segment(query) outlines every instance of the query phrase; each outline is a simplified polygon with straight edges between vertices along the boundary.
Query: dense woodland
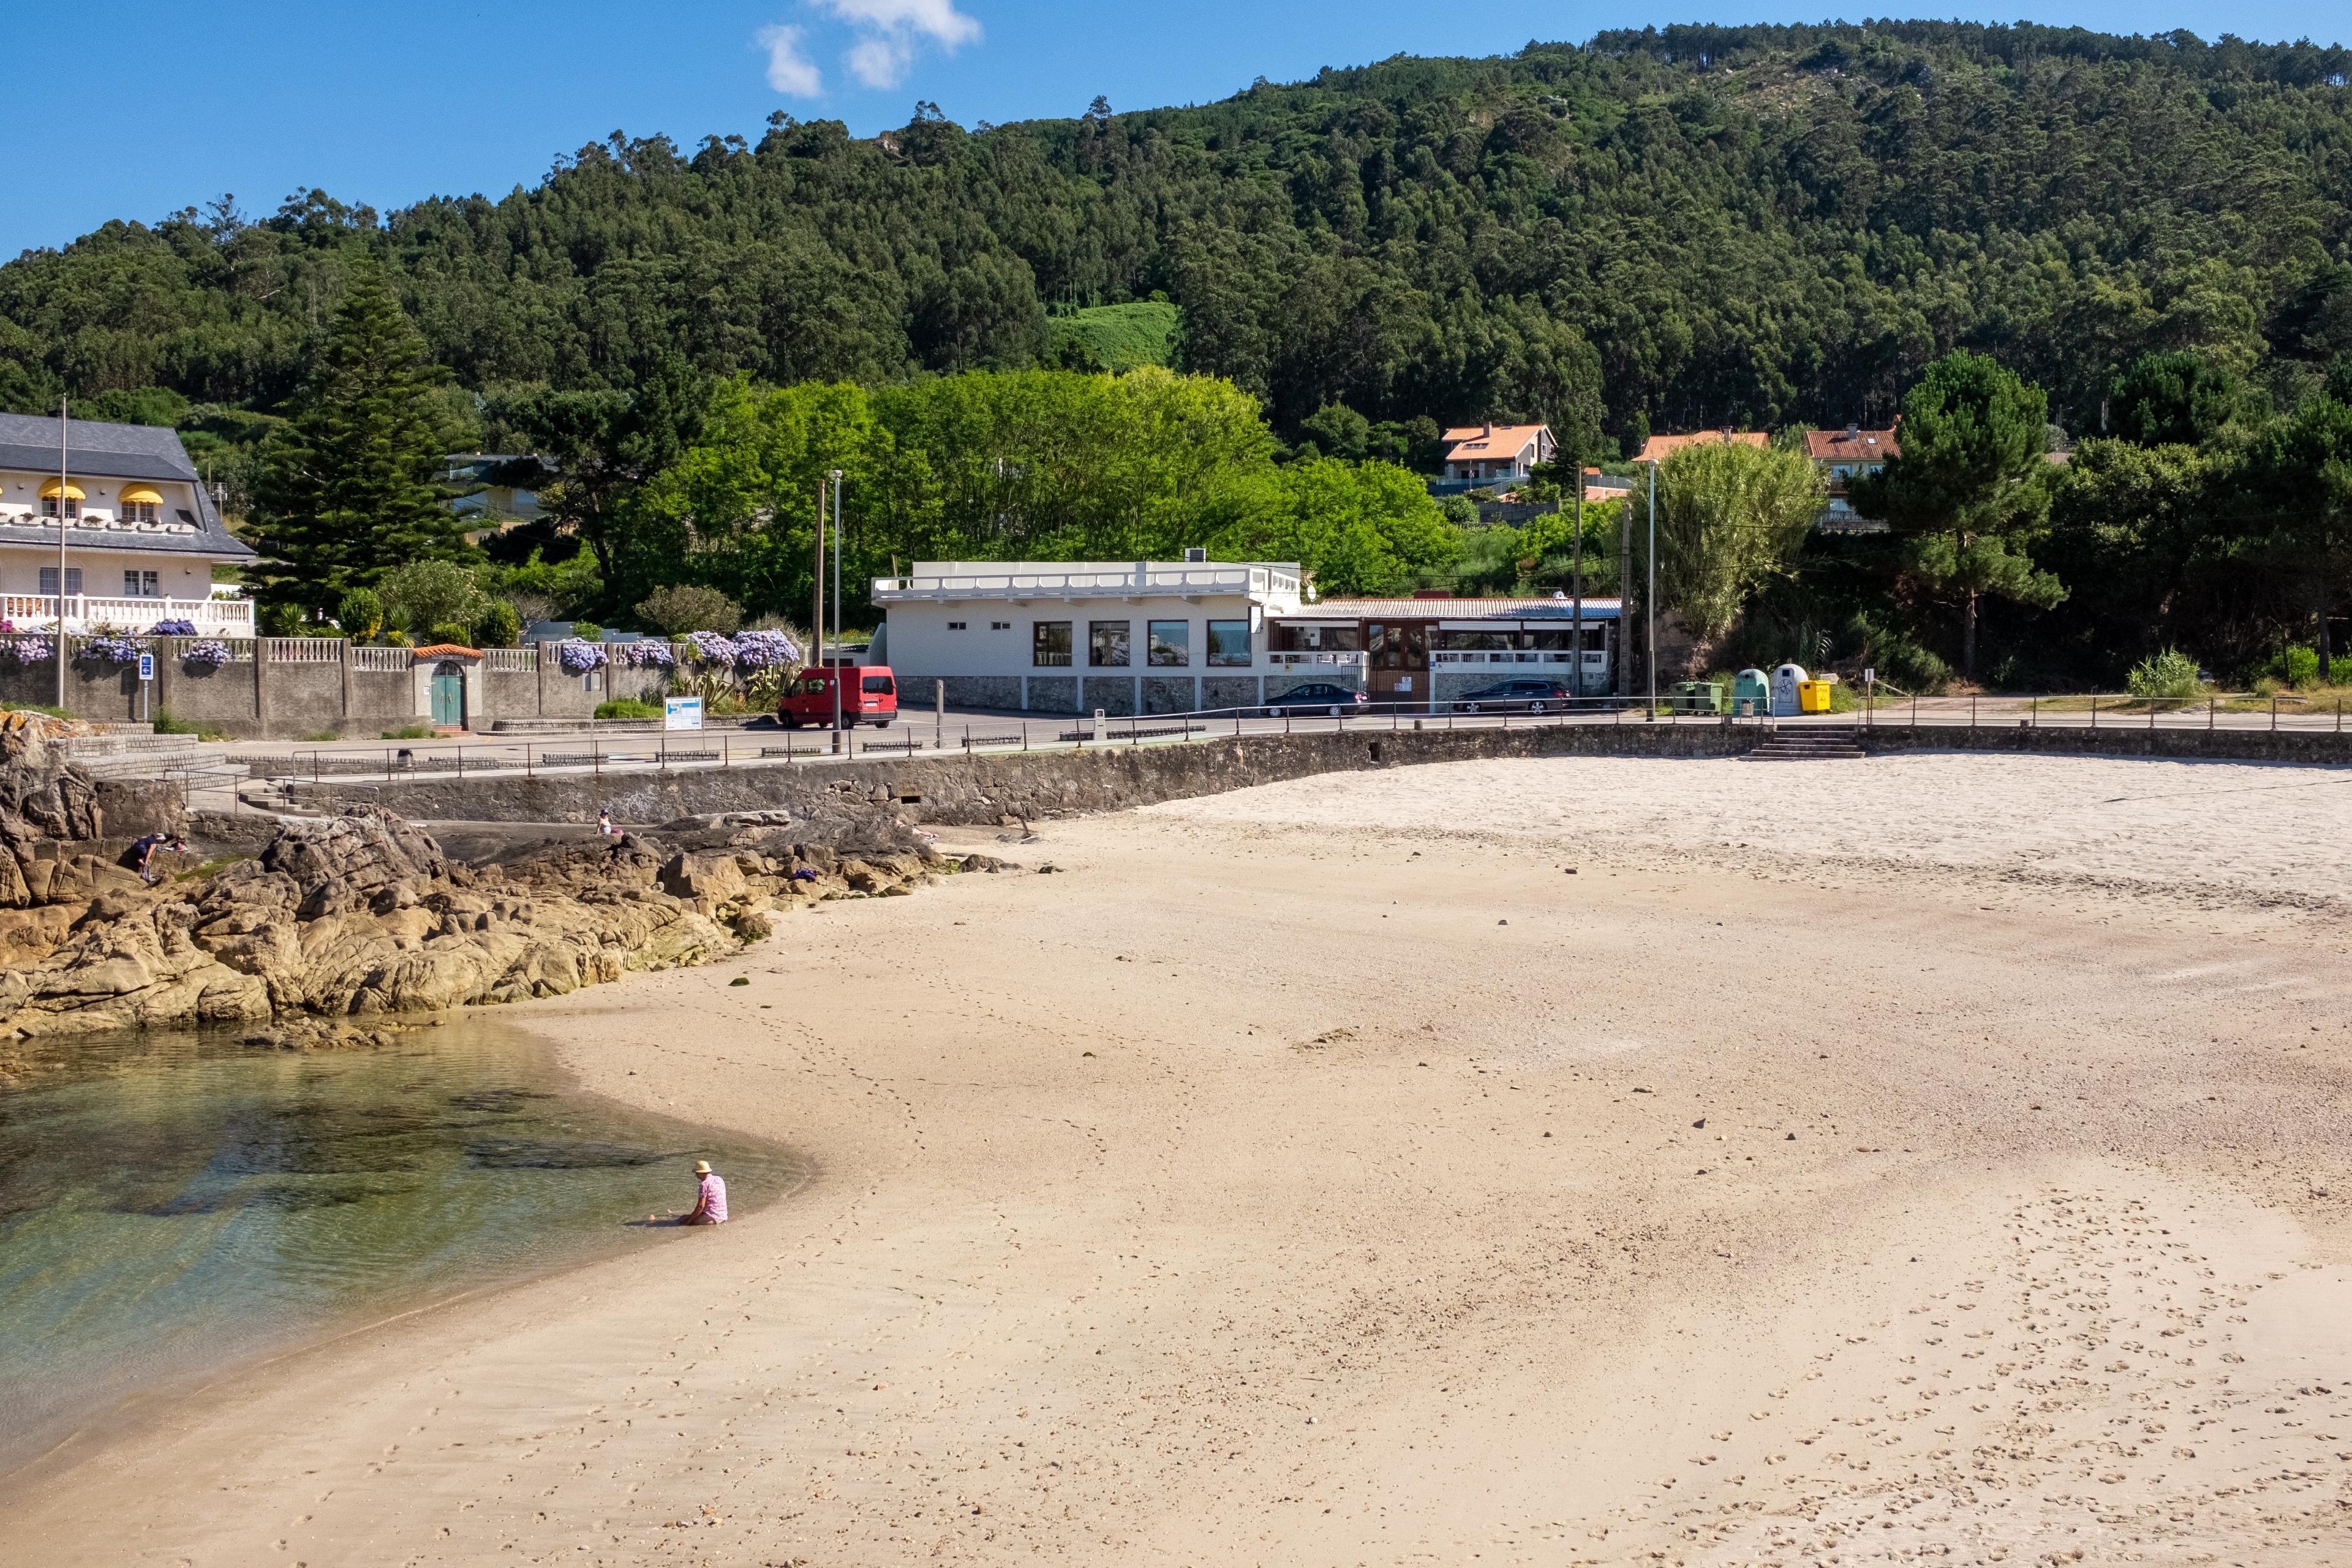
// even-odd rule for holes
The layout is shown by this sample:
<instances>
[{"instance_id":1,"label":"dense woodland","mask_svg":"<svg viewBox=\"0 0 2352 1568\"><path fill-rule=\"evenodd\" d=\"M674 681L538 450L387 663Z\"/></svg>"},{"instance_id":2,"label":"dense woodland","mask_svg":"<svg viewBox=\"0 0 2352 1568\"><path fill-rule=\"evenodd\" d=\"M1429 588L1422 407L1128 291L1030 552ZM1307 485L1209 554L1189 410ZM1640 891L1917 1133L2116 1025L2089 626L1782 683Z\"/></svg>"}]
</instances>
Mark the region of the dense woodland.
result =
<instances>
[{"instance_id":1,"label":"dense woodland","mask_svg":"<svg viewBox=\"0 0 2352 1568\"><path fill-rule=\"evenodd\" d=\"M904 128L872 141L779 114L759 140L714 135L694 151L615 133L502 198L437 198L385 215L310 190L251 222L227 198L149 224L127 221L0 267L0 405L177 422L232 483L243 484L259 437L317 386L320 346L358 268L381 274L439 368L444 439L554 451L597 518L647 517L646 489L695 443L713 387L856 382L884 420L921 420L903 392L961 373L1173 367L1228 381L1257 402L1269 437L1263 459L1428 461L1433 423L1545 418L1577 455L1614 458L1648 431L1885 423L1940 355L1976 350L2040 391L2054 439L2105 488L2095 505L2058 493L2018 538L2066 594L1992 598L1980 674L2016 680L2105 679L2169 639L2241 668L2324 636L2338 556L2281 521L2328 493L2251 478L2264 431L2324 396L2329 362L2352 347L2352 51L1927 22L1855 26L1677 27L1529 47L1508 59L1393 59L1202 105L967 130L924 104ZM1891 640L1956 663L1963 622L1903 544L1817 540L1757 587L1755 635ZM2185 352L2225 385L2228 412L2168 446L2125 429L2115 389L2146 355ZM982 553L1042 531L931 509L929 535ZM1445 553L1542 584L1543 563L1468 536ZM879 563L926 541L853 510L864 554ZM801 592L782 568L735 591L791 609ZM2179 526L2116 512L2135 485ZM604 609L620 615L646 582L604 584ZM1071 552L1108 546L1084 529L1044 532ZM2102 433L2155 457L2099 457ZM714 527L740 564L742 518Z\"/></svg>"}]
</instances>

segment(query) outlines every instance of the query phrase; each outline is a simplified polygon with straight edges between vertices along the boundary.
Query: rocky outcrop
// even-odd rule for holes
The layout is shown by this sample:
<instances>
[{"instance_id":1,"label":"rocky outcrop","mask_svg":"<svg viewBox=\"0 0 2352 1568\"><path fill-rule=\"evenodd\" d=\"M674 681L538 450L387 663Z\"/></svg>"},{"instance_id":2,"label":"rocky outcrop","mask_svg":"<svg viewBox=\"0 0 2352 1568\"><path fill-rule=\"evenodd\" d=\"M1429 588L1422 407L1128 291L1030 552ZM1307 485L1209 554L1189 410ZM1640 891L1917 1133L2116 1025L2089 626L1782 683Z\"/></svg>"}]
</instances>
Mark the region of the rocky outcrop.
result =
<instances>
[{"instance_id":1,"label":"rocky outcrop","mask_svg":"<svg viewBox=\"0 0 2352 1568\"><path fill-rule=\"evenodd\" d=\"M94 843L104 837L104 820L95 780L68 760L58 742L79 726L21 710L0 714L0 908L21 909L85 898L99 890L100 856L59 854L63 847Z\"/></svg>"},{"instance_id":2,"label":"rocky outcrop","mask_svg":"<svg viewBox=\"0 0 2352 1568\"><path fill-rule=\"evenodd\" d=\"M641 971L707 963L774 931L782 912L829 899L895 895L968 862L944 860L903 829L880 828L853 853L793 839L788 827L688 825L684 844L635 837L548 845L503 863L475 868L451 863L429 836L393 814L373 807L343 816L288 821L260 852L199 881L110 890L78 910L24 910L0 927L9 963L0 976L0 1033L28 1037L143 1026L258 1021L282 1016L389 1015L561 994ZM970 869L995 869L1000 863L973 856Z\"/></svg>"}]
</instances>

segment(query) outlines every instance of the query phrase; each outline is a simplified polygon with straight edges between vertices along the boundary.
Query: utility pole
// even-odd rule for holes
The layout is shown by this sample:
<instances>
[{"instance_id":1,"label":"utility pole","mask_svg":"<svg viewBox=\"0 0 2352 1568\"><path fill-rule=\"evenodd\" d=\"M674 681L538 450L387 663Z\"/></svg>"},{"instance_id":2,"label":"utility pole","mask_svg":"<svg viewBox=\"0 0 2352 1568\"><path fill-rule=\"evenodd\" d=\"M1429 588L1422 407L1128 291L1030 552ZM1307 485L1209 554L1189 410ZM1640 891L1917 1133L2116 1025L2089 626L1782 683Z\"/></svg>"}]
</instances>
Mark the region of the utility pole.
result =
<instances>
[{"instance_id":1,"label":"utility pole","mask_svg":"<svg viewBox=\"0 0 2352 1568\"><path fill-rule=\"evenodd\" d=\"M1631 510L1629 498L1621 510L1621 540L1619 580L1618 645L1613 665L1616 693L1622 699L1632 695L1631 643L1627 616L1631 596Z\"/></svg>"},{"instance_id":2,"label":"utility pole","mask_svg":"<svg viewBox=\"0 0 2352 1568\"><path fill-rule=\"evenodd\" d=\"M829 474L833 486L833 516L835 530L833 602L834 637L836 661L830 678L834 699L835 714L833 745L836 752L841 747L843 709L839 659L841 645L841 560L843 542L841 506L842 470L834 469Z\"/></svg>"},{"instance_id":3,"label":"utility pole","mask_svg":"<svg viewBox=\"0 0 2352 1568\"><path fill-rule=\"evenodd\" d=\"M826 493L824 482L821 479L818 488L813 580L814 584L812 616L810 630L812 639L811 662L816 668L823 669L824 578L824 537Z\"/></svg>"},{"instance_id":4,"label":"utility pole","mask_svg":"<svg viewBox=\"0 0 2352 1568\"><path fill-rule=\"evenodd\" d=\"M58 533L56 618L52 641L56 669L56 704L62 712L66 706L66 613L65 608L68 516L70 504L68 447L69 402L61 394L59 435L60 446L58 506Z\"/></svg>"},{"instance_id":5,"label":"utility pole","mask_svg":"<svg viewBox=\"0 0 2352 1568\"><path fill-rule=\"evenodd\" d=\"M1577 464L1572 588L1573 598L1571 646L1574 697L1580 699L1584 695L1582 626L1582 541L1585 503L1585 467L1580 455Z\"/></svg>"},{"instance_id":6,"label":"utility pole","mask_svg":"<svg viewBox=\"0 0 2352 1568\"><path fill-rule=\"evenodd\" d=\"M1647 649L1649 715L1654 721L1656 709L1656 650L1654 602L1656 594L1655 491L1658 465L1654 461L1649 466L1648 498L1648 541L1647 582L1644 597Z\"/></svg>"}]
</instances>

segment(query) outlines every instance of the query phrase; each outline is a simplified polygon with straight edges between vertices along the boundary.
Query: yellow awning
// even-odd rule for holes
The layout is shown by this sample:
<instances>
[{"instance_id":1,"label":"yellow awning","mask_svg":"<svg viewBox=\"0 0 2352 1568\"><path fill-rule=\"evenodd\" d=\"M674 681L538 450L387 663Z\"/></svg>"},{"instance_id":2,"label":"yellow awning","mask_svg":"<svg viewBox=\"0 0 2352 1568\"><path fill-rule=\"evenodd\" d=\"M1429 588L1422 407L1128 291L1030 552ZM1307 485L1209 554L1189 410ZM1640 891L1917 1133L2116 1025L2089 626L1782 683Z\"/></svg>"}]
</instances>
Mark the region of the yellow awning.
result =
<instances>
[{"instance_id":1,"label":"yellow awning","mask_svg":"<svg viewBox=\"0 0 2352 1568\"><path fill-rule=\"evenodd\" d=\"M54 479L46 482L39 492L41 499L55 500L59 494L59 481ZM84 491L78 484L68 481L65 487L66 495L69 500L83 500L87 499Z\"/></svg>"},{"instance_id":2,"label":"yellow awning","mask_svg":"<svg viewBox=\"0 0 2352 1568\"><path fill-rule=\"evenodd\" d=\"M145 486L134 486L122 491L119 500L123 504L142 503L162 504L163 499L159 491Z\"/></svg>"}]
</instances>

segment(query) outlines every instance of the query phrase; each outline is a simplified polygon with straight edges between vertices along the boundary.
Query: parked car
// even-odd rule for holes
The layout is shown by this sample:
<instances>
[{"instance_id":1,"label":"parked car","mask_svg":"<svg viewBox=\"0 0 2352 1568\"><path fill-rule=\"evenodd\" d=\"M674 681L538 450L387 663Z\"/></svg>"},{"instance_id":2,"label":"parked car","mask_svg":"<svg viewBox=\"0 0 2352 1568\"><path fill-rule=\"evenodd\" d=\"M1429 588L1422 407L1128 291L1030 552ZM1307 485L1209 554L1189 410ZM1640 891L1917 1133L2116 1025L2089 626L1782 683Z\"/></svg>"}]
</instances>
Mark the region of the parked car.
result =
<instances>
[{"instance_id":1,"label":"parked car","mask_svg":"<svg viewBox=\"0 0 2352 1568\"><path fill-rule=\"evenodd\" d=\"M844 665L806 668L782 689L776 718L784 728L833 725L835 714L833 681L840 680L840 724L850 729L862 722L887 729L898 714L895 678L887 666Z\"/></svg>"},{"instance_id":2,"label":"parked car","mask_svg":"<svg viewBox=\"0 0 2352 1568\"><path fill-rule=\"evenodd\" d=\"M1566 710L1573 697L1568 687L1558 680L1515 678L1459 696L1451 704L1455 712L1475 713L1489 710L1537 713Z\"/></svg>"},{"instance_id":3,"label":"parked car","mask_svg":"<svg viewBox=\"0 0 2352 1568\"><path fill-rule=\"evenodd\" d=\"M1325 681L1299 686L1267 700L1264 708L1265 716L1273 717L1304 709L1324 708L1334 717L1353 710L1370 702L1365 693Z\"/></svg>"}]
</instances>

